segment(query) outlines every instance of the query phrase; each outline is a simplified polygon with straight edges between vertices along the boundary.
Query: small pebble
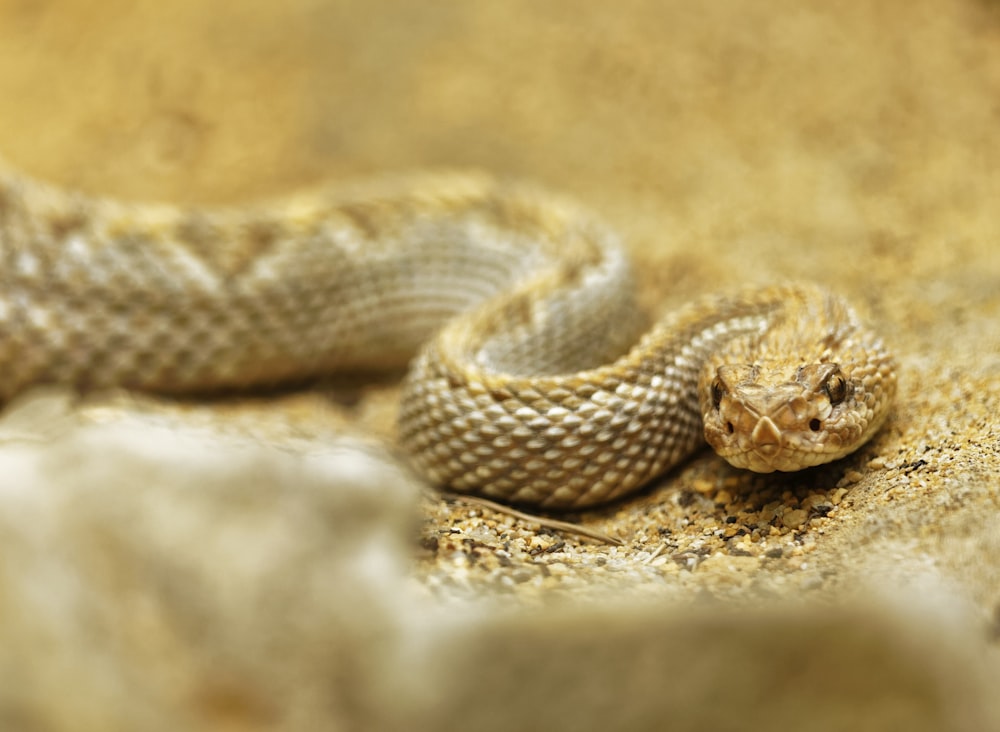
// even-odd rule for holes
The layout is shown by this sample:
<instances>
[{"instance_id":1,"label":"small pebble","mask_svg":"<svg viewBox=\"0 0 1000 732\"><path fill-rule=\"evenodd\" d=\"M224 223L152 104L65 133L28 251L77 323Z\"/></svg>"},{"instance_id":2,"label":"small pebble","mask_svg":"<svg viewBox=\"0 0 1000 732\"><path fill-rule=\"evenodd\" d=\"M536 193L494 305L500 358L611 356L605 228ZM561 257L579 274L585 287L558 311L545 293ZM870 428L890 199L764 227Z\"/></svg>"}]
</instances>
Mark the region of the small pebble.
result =
<instances>
[{"instance_id":1,"label":"small pebble","mask_svg":"<svg viewBox=\"0 0 1000 732\"><path fill-rule=\"evenodd\" d=\"M808 512L802 509L795 509L782 514L782 524L786 527L792 529L799 528L806 520L808 516Z\"/></svg>"},{"instance_id":2,"label":"small pebble","mask_svg":"<svg viewBox=\"0 0 1000 732\"><path fill-rule=\"evenodd\" d=\"M697 479L692 482L692 490L701 494L706 494L714 490L715 486L712 482L702 479Z\"/></svg>"},{"instance_id":3,"label":"small pebble","mask_svg":"<svg viewBox=\"0 0 1000 732\"><path fill-rule=\"evenodd\" d=\"M781 502L775 501L765 505L759 513L760 521L767 523L773 520L777 514L778 511L782 506Z\"/></svg>"}]
</instances>

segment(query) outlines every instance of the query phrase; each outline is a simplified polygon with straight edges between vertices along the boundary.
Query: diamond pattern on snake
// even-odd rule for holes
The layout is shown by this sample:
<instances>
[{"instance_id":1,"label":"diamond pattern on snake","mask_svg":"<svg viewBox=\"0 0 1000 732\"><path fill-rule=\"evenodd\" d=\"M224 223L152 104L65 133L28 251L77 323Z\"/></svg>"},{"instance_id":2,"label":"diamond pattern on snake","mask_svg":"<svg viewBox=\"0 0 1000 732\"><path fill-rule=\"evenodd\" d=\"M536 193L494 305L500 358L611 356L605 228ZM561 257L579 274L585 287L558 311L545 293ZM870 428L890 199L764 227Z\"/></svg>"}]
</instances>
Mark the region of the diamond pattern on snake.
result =
<instances>
[{"instance_id":1,"label":"diamond pattern on snake","mask_svg":"<svg viewBox=\"0 0 1000 732\"><path fill-rule=\"evenodd\" d=\"M615 232L582 207L544 190L479 174L439 173L381 178L304 193L258 205L216 209L134 204L85 196L10 171L0 174L0 396L4 403L34 384L57 383L88 389L114 386L162 394L188 394L268 385L351 369L383 369L411 362L400 407L399 438L417 469L434 484L510 502L553 508L580 508L616 499L680 463L706 442L736 467L762 472L798 470L841 458L866 442L885 420L896 388L896 363L880 340L839 296L811 284L764 287L705 297L664 315L645 333L634 332L640 320L630 262Z\"/></svg>"}]
</instances>

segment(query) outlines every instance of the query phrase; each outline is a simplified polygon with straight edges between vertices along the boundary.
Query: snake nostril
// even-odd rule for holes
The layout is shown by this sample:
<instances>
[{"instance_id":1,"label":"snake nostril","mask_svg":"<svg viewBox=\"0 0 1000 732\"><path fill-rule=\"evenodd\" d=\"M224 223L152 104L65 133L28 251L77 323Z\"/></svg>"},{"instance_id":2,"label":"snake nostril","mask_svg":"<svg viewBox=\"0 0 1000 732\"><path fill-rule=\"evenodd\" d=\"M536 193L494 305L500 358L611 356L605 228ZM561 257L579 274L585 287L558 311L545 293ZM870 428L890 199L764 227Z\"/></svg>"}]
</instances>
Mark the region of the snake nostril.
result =
<instances>
[{"instance_id":1,"label":"snake nostril","mask_svg":"<svg viewBox=\"0 0 1000 732\"><path fill-rule=\"evenodd\" d=\"M725 426L728 434L733 434L734 432L734 426L732 422L726 422Z\"/></svg>"},{"instance_id":2,"label":"snake nostril","mask_svg":"<svg viewBox=\"0 0 1000 732\"><path fill-rule=\"evenodd\" d=\"M815 432L820 430L822 425L821 421L817 418L813 418L809 423L809 428Z\"/></svg>"}]
</instances>

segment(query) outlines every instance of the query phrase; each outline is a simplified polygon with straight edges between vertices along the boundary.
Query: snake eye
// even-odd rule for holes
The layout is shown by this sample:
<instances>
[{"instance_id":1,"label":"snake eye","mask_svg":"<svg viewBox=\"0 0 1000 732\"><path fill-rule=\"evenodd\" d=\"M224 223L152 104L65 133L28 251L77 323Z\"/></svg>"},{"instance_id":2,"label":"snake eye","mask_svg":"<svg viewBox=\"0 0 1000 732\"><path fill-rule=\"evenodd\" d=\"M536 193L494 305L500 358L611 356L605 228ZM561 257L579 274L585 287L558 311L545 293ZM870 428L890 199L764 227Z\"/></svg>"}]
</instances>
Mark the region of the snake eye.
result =
<instances>
[{"instance_id":1,"label":"snake eye","mask_svg":"<svg viewBox=\"0 0 1000 732\"><path fill-rule=\"evenodd\" d=\"M839 404L845 400L847 395L847 383L844 377L839 371L835 371L828 376L823 385L823 389L826 393L832 406Z\"/></svg>"},{"instance_id":2,"label":"snake eye","mask_svg":"<svg viewBox=\"0 0 1000 732\"><path fill-rule=\"evenodd\" d=\"M720 379L717 377L712 381L711 388L711 394L713 406L715 409L719 409L722 397L725 393L725 389Z\"/></svg>"}]
</instances>

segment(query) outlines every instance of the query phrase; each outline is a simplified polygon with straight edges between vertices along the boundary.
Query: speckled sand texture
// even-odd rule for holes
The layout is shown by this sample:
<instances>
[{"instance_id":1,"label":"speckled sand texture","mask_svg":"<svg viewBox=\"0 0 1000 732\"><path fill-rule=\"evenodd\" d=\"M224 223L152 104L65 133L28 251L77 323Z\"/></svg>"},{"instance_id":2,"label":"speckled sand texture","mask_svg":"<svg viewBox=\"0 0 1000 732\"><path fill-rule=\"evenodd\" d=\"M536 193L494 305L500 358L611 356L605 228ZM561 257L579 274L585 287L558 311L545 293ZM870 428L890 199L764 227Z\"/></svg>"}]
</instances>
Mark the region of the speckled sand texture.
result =
<instances>
[{"instance_id":1,"label":"speckled sand texture","mask_svg":"<svg viewBox=\"0 0 1000 732\"><path fill-rule=\"evenodd\" d=\"M679 2L344 2L160 3L0 3L0 156L34 175L96 193L185 202L236 202L352 175L424 167L475 167L524 178L576 196L622 231L639 265L642 299L652 313L699 293L788 278L820 281L848 296L884 333L902 365L896 412L876 440L845 461L796 476L737 473L706 451L632 500L562 518L612 536L618 545L578 536L423 491L390 460L396 381L339 380L312 389L209 404L171 404L129 395L96 395L74 408L58 393L33 396L0 419L0 728L18 730L611 729L741 729L746 728L964 730L1000 729L994 682L1000 672L1000 129L1000 6L995 2Z\"/></svg>"}]
</instances>

